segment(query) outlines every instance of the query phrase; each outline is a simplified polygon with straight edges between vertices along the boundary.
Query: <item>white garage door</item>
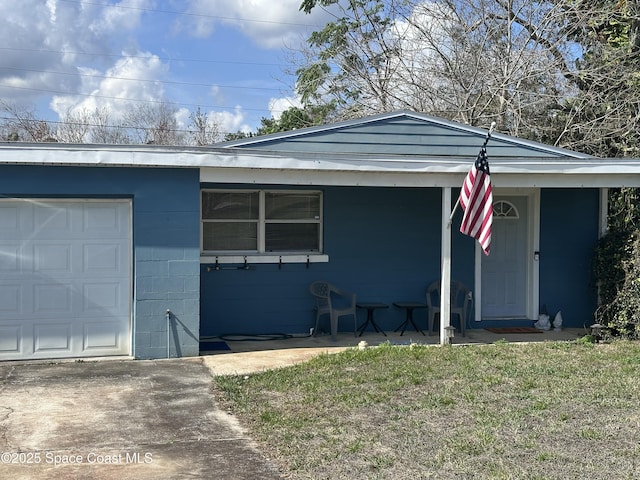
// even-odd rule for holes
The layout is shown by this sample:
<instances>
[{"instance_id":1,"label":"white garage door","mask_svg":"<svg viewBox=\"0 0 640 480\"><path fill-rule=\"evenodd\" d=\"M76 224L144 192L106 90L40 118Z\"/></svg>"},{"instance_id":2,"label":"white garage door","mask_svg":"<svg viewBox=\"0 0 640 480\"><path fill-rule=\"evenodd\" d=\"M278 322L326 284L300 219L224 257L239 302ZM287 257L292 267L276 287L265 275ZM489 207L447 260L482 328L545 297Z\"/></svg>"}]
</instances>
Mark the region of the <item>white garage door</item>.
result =
<instances>
[{"instance_id":1,"label":"white garage door","mask_svg":"<svg viewBox=\"0 0 640 480\"><path fill-rule=\"evenodd\" d=\"M131 336L131 201L20 199L0 200L0 360L126 355L130 353Z\"/></svg>"}]
</instances>

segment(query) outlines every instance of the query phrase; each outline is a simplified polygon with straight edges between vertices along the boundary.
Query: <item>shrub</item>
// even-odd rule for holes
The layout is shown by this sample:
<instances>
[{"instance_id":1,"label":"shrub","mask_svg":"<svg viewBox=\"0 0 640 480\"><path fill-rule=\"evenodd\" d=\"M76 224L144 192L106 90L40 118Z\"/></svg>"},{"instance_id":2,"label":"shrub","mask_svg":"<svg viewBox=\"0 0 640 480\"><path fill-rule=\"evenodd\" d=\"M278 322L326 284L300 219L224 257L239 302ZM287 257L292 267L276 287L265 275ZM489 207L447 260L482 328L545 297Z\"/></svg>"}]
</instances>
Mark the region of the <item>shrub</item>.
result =
<instances>
[{"instance_id":1,"label":"shrub","mask_svg":"<svg viewBox=\"0 0 640 480\"><path fill-rule=\"evenodd\" d=\"M608 327L612 335L640 338L640 230L637 225L640 220L639 190L627 188L610 191L610 200L609 223L606 235L601 238L596 248L593 264L595 277L599 288L600 306L596 312L596 321Z\"/></svg>"}]
</instances>

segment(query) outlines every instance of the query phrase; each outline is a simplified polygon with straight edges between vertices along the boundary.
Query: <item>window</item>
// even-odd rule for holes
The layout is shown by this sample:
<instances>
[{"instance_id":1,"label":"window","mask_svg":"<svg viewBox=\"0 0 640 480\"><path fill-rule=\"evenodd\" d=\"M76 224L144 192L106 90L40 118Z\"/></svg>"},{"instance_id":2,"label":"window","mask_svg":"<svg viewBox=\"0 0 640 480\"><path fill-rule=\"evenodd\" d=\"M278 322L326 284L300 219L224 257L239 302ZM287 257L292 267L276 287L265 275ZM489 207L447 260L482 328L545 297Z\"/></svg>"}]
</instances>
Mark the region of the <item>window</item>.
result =
<instances>
[{"instance_id":1,"label":"window","mask_svg":"<svg viewBox=\"0 0 640 480\"><path fill-rule=\"evenodd\" d=\"M202 195L202 252L219 253L249 252L266 253L317 253L321 252L322 216L322 192L312 191L285 191L203 190Z\"/></svg>"},{"instance_id":2,"label":"window","mask_svg":"<svg viewBox=\"0 0 640 480\"><path fill-rule=\"evenodd\" d=\"M519 219L519 213L516 207L511 203L507 201L502 200L494 203L493 206L493 213L495 217L502 219Z\"/></svg>"}]
</instances>

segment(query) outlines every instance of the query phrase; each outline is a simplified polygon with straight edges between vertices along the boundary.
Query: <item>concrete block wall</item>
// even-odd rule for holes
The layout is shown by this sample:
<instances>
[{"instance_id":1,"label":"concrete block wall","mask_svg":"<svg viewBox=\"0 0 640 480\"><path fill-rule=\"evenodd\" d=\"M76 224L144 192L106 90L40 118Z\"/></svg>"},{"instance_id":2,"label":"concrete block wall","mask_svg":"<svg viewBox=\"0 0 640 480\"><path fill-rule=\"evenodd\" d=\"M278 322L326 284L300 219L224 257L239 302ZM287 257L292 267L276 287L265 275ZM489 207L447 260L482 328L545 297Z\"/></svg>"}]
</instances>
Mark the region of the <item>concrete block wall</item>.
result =
<instances>
[{"instance_id":1,"label":"concrete block wall","mask_svg":"<svg viewBox=\"0 0 640 480\"><path fill-rule=\"evenodd\" d=\"M161 358L187 356L197 356L199 352L199 276L200 272L199 249L186 248L181 251L172 248L172 258L156 258L167 256L164 249L140 247L136 249L136 278L134 352L136 358ZM167 320L167 310L171 311Z\"/></svg>"},{"instance_id":2,"label":"concrete block wall","mask_svg":"<svg viewBox=\"0 0 640 480\"><path fill-rule=\"evenodd\" d=\"M134 276L135 280L134 323L134 357L142 359L193 356L199 355L200 318L200 240L199 175L198 170L181 170L172 170L167 177L160 175L147 185L146 191L134 199ZM167 318L167 310L171 311Z\"/></svg>"}]
</instances>

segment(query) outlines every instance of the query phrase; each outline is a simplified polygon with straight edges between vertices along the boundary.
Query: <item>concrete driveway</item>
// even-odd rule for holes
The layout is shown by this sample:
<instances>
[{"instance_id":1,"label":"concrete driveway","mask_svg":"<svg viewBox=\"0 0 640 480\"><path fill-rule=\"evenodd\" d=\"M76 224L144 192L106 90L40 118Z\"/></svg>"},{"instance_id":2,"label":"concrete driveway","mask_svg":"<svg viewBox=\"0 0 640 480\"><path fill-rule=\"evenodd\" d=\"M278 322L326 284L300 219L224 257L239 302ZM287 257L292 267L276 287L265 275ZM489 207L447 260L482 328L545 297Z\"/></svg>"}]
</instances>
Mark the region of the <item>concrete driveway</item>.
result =
<instances>
[{"instance_id":1,"label":"concrete driveway","mask_svg":"<svg viewBox=\"0 0 640 480\"><path fill-rule=\"evenodd\" d=\"M0 478L23 479L208 479L281 479L275 466L269 463L238 425L234 419L219 409L211 392L212 375L200 358L147 361L93 361L47 364L20 363L0 364Z\"/></svg>"}]
</instances>

